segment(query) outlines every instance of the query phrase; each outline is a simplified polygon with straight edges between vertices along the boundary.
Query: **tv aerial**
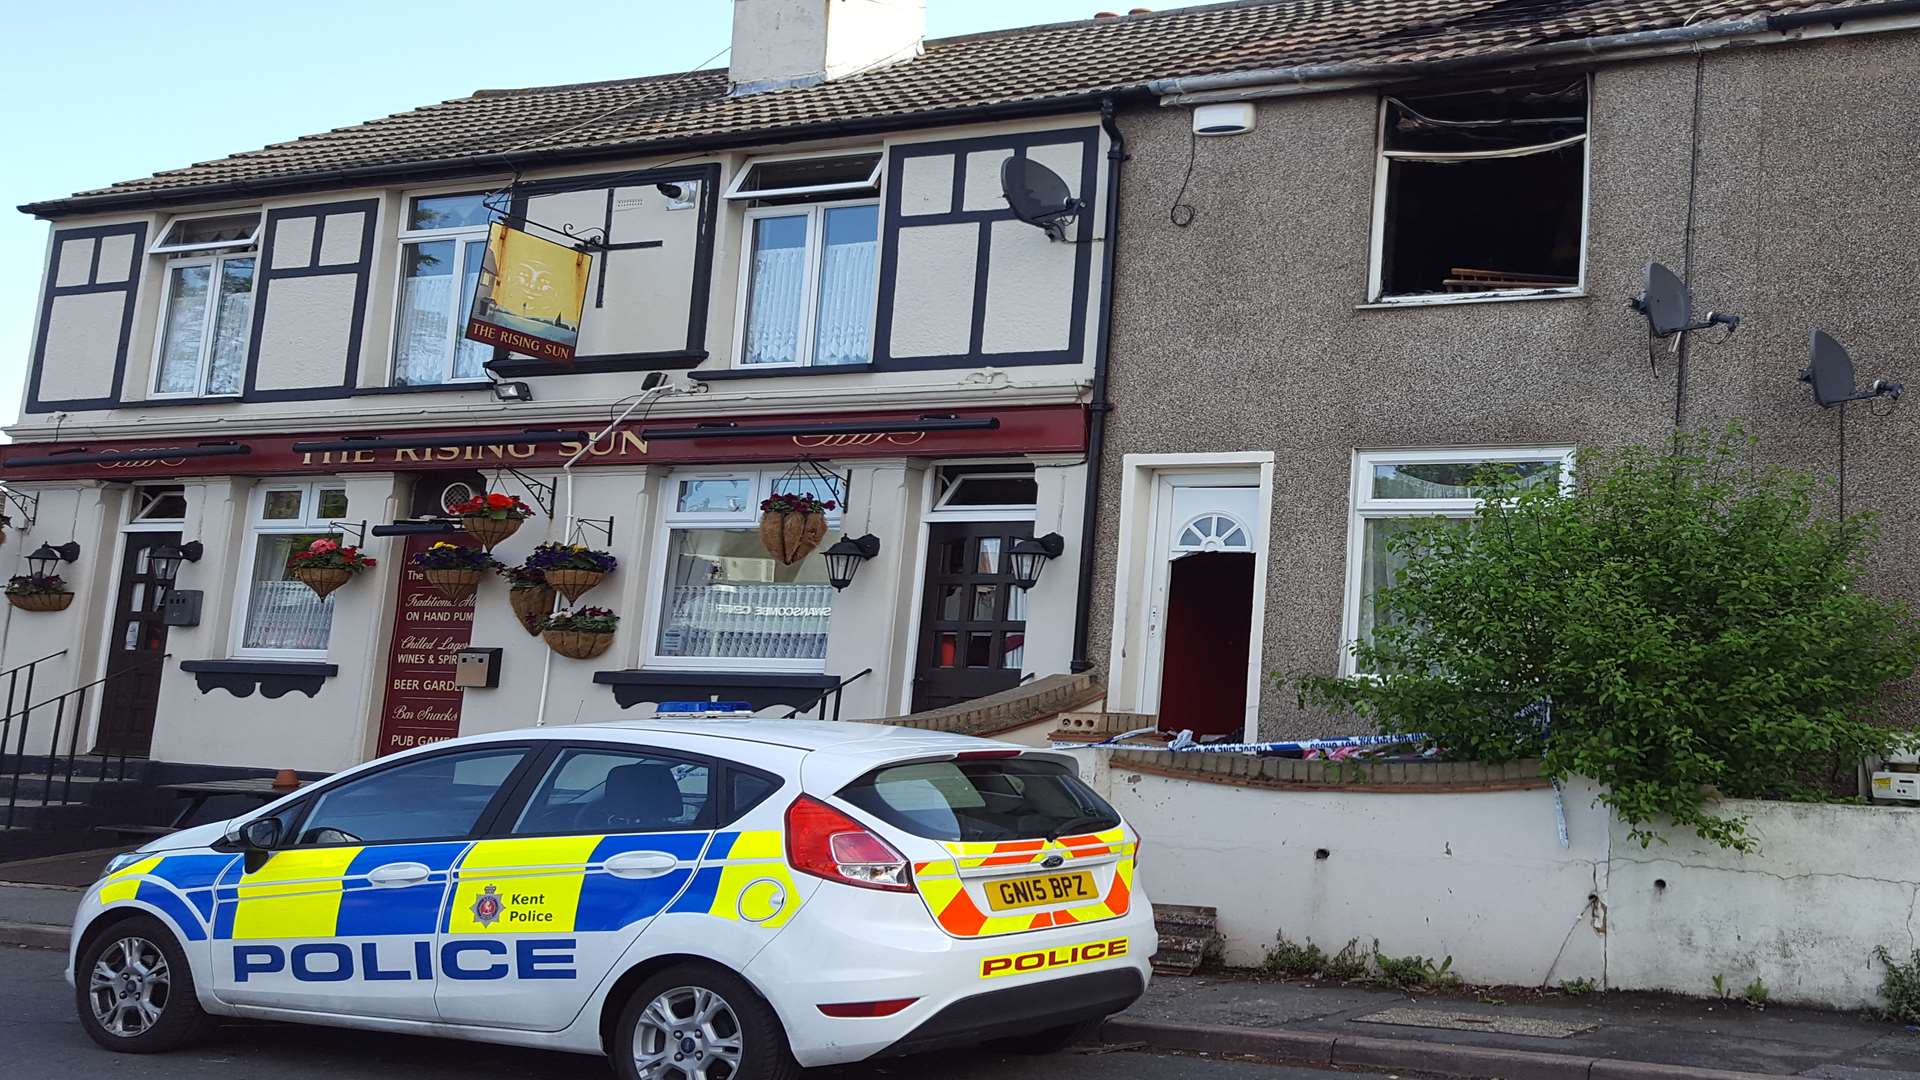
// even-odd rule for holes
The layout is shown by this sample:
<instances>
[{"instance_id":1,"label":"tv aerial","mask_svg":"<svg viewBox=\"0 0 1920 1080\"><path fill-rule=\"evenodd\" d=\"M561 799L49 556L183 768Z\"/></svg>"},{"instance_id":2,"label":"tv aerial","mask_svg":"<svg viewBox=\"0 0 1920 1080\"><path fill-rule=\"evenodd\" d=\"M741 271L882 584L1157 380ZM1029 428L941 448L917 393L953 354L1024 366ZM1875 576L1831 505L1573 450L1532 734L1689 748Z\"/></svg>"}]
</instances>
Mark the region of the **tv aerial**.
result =
<instances>
[{"instance_id":1,"label":"tv aerial","mask_svg":"<svg viewBox=\"0 0 1920 1080\"><path fill-rule=\"evenodd\" d=\"M1837 495L1839 515L1844 524L1845 514L1846 448L1846 423L1845 406L1851 402L1872 400L1882 397L1897 401L1903 392L1902 384L1876 378L1863 393L1857 388L1855 366L1847 349L1823 330L1815 329L1810 334L1810 354L1808 366L1799 374L1799 380L1812 386L1816 404L1825 409L1839 408Z\"/></svg>"},{"instance_id":2,"label":"tv aerial","mask_svg":"<svg viewBox=\"0 0 1920 1080\"><path fill-rule=\"evenodd\" d=\"M1719 325L1725 326L1729 337L1737 330L1740 316L1709 310L1704 321L1694 322L1690 290L1679 277L1661 263L1652 262L1647 265L1645 286L1641 295L1628 301L1629 307L1645 316L1649 326L1649 364L1657 369L1657 361L1652 344L1654 340L1672 338L1672 351L1677 351L1685 334Z\"/></svg>"},{"instance_id":3,"label":"tv aerial","mask_svg":"<svg viewBox=\"0 0 1920 1080\"><path fill-rule=\"evenodd\" d=\"M1073 197L1065 181L1049 167L1025 157L1011 156L1002 161L1000 176L1003 195L1017 219L1045 231L1050 240L1065 241L1067 224L1077 218L1083 208L1081 201Z\"/></svg>"}]
</instances>

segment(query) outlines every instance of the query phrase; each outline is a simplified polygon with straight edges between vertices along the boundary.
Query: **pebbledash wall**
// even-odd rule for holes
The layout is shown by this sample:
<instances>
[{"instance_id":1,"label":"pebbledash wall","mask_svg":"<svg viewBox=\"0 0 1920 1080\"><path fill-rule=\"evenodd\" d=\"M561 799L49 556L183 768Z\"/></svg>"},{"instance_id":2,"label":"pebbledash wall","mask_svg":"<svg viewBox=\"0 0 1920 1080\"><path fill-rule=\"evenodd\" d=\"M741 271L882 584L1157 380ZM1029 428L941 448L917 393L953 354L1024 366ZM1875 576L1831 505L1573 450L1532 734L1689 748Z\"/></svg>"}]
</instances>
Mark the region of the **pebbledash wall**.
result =
<instances>
[{"instance_id":1,"label":"pebbledash wall","mask_svg":"<svg viewBox=\"0 0 1920 1080\"><path fill-rule=\"evenodd\" d=\"M1552 789L1541 780L1486 779L1487 767L1429 765L1430 776L1397 774L1367 791L1306 774L1307 763L1217 755L1126 754L1077 750L1082 771L1141 832L1141 881L1154 903L1214 906L1229 965L1257 966L1278 933L1336 951L1352 938L1394 956L1453 957L1453 970L1470 983L1546 987L1584 978L1606 988L1712 995L1715 975L1736 989L1761 978L1773 1000L1853 1009L1876 1005L1883 970L1872 956L1877 945L1904 957L1920 934L1920 870L1908 856L1920 808L1728 801L1722 809L1748 818L1760 849L1743 857L1677 832L1644 848L1581 781L1564 791L1567 846L1560 843ZM1260 765L1289 774L1262 779Z\"/></svg>"},{"instance_id":2,"label":"pebbledash wall","mask_svg":"<svg viewBox=\"0 0 1920 1080\"><path fill-rule=\"evenodd\" d=\"M850 145L844 140L745 149L649 172L650 160L608 161L583 178L558 169L531 170L534 209L552 220L571 221L580 193L537 186L583 187L599 213L632 195L641 207L634 235L667 238L667 247L615 254L605 310L589 307L580 362L566 374L514 359L505 370L533 384L533 402L495 403L484 382L400 387L392 375L401 218L412 195L493 190L505 176L416 188L315 192L235 206L179 206L184 215L229 208L263 213L260 282L243 392L233 397L152 398L165 262L145 249L174 216L170 210L54 221L26 409L0 459L78 451L118 453L107 463L14 467L0 460L0 480L40 501L34 528L8 528L0 565L24 574L24 554L43 543L79 542L81 559L59 568L77 595L64 613L3 612L0 669L66 650L36 669L36 702L113 671L121 558L140 485L180 485L185 514L170 527L206 551L181 569L177 587L205 591L200 625L170 630L150 752L155 761L332 772L391 748L379 740L404 565L402 539L367 540L381 565L334 593L332 629L320 674L186 671L180 665L274 660L234 648L250 534L248 505L264 485L307 479L347 491L346 520L376 525L419 513L425 462L495 482L494 465L513 464L545 483L561 480L552 446L523 457L510 434L531 427L594 432L658 370L673 388L574 470L574 513L615 522L611 543L594 531L578 538L617 555L621 568L579 602L615 608L624 618L612 652L590 662L554 657L511 616L502 581L485 581L473 613L471 644L504 648L499 688L465 692L458 733L515 728L544 715L548 723L641 715L595 674L699 669L655 662L651 654L675 468L777 475L805 456L851 477L852 500L827 539L874 533L882 548L833 603L825 658L807 672L777 662L759 665L771 676L872 673L846 689L845 718L899 715L913 705L931 530L952 520L996 520L1064 535L1065 547L1028 598L1023 653L1004 664L1008 678L1065 671L1071 661L1085 472L1085 403L1106 283L1091 243L1058 243L1012 218L997 195L999 161L1030 152L1066 176L1091 206L1076 230L1091 230L1110 187L1099 115L1082 114L912 132ZM751 370L738 360L745 212L720 193L759 154L845 153L855 148L882 152L873 361L836 370ZM824 423L928 415L997 418L995 431L789 439L640 441L637 430L715 421ZM942 468L1030 468L1034 495L1025 507L935 509ZM289 453L293 439L500 432L491 448L420 450L414 460ZM515 563L538 541L560 539L565 495L495 551ZM180 461L142 452L208 441L247 443L251 454ZM697 209L661 211L660 179L699 182ZM92 695L78 749L93 745L101 698ZM51 727L36 720L26 749L42 749ZM663 268L644 262L665 250L680 261ZM528 494L510 474L497 489Z\"/></svg>"},{"instance_id":3,"label":"pebbledash wall","mask_svg":"<svg viewBox=\"0 0 1920 1080\"><path fill-rule=\"evenodd\" d=\"M1823 327L1851 347L1862 378L1913 379L1920 310L1912 302L1920 217L1913 212L1911 132L1920 121L1920 36L1905 31L1804 42L1769 34L1765 43L1669 58L1600 65L1592 71L1584 292L1518 302L1367 305L1381 92L1353 90L1259 99L1253 132L1193 141L1189 106L1130 111L1120 118L1133 159L1121 175L1121 267L1116 276L1110 415L1100 491L1100 522L1091 652L1109 681L1112 709L1154 714L1159 701L1143 689L1154 575L1152 477L1212 473L1257 487L1271 523L1250 514L1265 575L1256 581L1249 730L1269 739L1345 733L1335 721L1300 710L1277 674L1336 671L1343 655L1352 471L1357 450L1548 448L1658 443L1673 430L1676 368L1664 345L1651 371L1645 319L1626 307L1650 260L1681 270L1691 242L1695 307L1740 314L1738 334L1696 334L1685 377L1688 427L1744 418L1769 458L1830 475L1838 455L1837 415L1817 408L1796 376L1806 363L1809 330ZM1920 503L1908 475L1920 412L1900 404L1848 412L1848 508L1880 511L1886 532L1870 573L1876 590L1920 600ZM1170 207L1192 206L1189 228L1169 222ZM1524 83L1550 77L1534 71L1503 80Z\"/></svg>"}]
</instances>

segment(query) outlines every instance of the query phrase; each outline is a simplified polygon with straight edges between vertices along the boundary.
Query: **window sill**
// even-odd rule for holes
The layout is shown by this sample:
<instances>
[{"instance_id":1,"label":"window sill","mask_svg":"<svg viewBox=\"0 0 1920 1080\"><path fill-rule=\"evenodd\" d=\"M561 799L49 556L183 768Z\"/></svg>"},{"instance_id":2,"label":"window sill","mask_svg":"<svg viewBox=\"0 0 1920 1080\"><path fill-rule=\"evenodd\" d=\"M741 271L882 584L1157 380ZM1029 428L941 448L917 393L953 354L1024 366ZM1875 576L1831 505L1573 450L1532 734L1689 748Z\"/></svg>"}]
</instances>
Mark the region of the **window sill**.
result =
<instances>
[{"instance_id":1,"label":"window sill","mask_svg":"<svg viewBox=\"0 0 1920 1080\"><path fill-rule=\"evenodd\" d=\"M228 659L182 661L179 669L194 675L198 689L204 694L216 689L224 689L237 698L250 697L257 689L265 698L276 699L296 690L311 698L316 696L326 680L338 675L338 666L332 663L264 660Z\"/></svg>"},{"instance_id":2,"label":"window sill","mask_svg":"<svg viewBox=\"0 0 1920 1080\"><path fill-rule=\"evenodd\" d=\"M702 698L714 693L725 699L747 701L755 711L778 705L798 708L812 705L822 694L840 683L838 676L822 673L772 673L733 671L675 671L630 669L595 672L593 682L611 687L616 701L622 709L645 703Z\"/></svg>"},{"instance_id":3,"label":"window sill","mask_svg":"<svg viewBox=\"0 0 1920 1080\"><path fill-rule=\"evenodd\" d=\"M440 392L455 393L465 392L490 391L493 384L490 380L465 380L440 384L396 385L373 387L359 387L352 390L355 396Z\"/></svg>"},{"instance_id":4,"label":"window sill","mask_svg":"<svg viewBox=\"0 0 1920 1080\"><path fill-rule=\"evenodd\" d=\"M688 378L699 382L762 378L801 377L843 374L870 373L875 370L874 362L855 364L749 367L741 367L704 371L696 370L688 372Z\"/></svg>"},{"instance_id":5,"label":"window sill","mask_svg":"<svg viewBox=\"0 0 1920 1080\"><path fill-rule=\"evenodd\" d=\"M114 408L133 408L218 405L225 404L243 404L243 398L239 395L214 395L212 396L179 396L153 397L135 400L122 400Z\"/></svg>"},{"instance_id":6,"label":"window sill","mask_svg":"<svg viewBox=\"0 0 1920 1080\"><path fill-rule=\"evenodd\" d=\"M1557 289L1459 294L1442 294L1390 297L1355 305L1355 310L1380 310L1401 308L1526 301L1581 299L1588 295L1583 289Z\"/></svg>"},{"instance_id":7,"label":"window sill","mask_svg":"<svg viewBox=\"0 0 1920 1080\"><path fill-rule=\"evenodd\" d=\"M550 377L607 373L683 370L690 369L705 361L709 355L706 350L683 350L653 353L578 355L571 366L534 358L493 359L484 365L500 378Z\"/></svg>"}]
</instances>

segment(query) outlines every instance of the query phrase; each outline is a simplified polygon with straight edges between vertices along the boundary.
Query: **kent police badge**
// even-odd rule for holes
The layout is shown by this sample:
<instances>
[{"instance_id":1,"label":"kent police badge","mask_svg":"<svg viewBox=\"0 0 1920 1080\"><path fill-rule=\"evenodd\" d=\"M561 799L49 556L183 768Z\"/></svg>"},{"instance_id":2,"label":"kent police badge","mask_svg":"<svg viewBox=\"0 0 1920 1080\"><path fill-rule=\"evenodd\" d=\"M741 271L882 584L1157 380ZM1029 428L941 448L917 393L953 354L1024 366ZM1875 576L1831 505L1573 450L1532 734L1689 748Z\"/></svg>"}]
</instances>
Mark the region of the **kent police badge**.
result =
<instances>
[{"instance_id":1,"label":"kent police badge","mask_svg":"<svg viewBox=\"0 0 1920 1080\"><path fill-rule=\"evenodd\" d=\"M475 901L471 908L475 922L483 927L488 927L499 920L503 905L502 898L496 894L496 886L489 884Z\"/></svg>"}]
</instances>

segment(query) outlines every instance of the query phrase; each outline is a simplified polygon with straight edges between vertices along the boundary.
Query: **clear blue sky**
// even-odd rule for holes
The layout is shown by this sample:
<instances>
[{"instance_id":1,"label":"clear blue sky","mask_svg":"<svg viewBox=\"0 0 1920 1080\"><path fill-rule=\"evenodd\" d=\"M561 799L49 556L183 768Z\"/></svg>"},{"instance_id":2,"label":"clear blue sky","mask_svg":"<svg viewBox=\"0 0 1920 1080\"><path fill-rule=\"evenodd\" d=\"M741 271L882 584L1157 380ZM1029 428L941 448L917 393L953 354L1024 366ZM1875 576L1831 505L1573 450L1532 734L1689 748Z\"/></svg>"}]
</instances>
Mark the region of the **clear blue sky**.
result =
<instances>
[{"instance_id":1,"label":"clear blue sky","mask_svg":"<svg viewBox=\"0 0 1920 1080\"><path fill-rule=\"evenodd\" d=\"M340 0L325 4L260 4L190 0L114 0L104 3L42 2L20 5L9 12L7 59L0 67L0 316L0 423L18 416L48 224L11 210L18 205L204 160L466 94L477 88L557 84L683 70L706 62L729 43L731 0L552 0L540 5L482 0ZM1134 5L1096 0L928 0L929 37L1081 18ZM1145 0L1156 9L1186 6L1194 0Z\"/></svg>"}]
</instances>

